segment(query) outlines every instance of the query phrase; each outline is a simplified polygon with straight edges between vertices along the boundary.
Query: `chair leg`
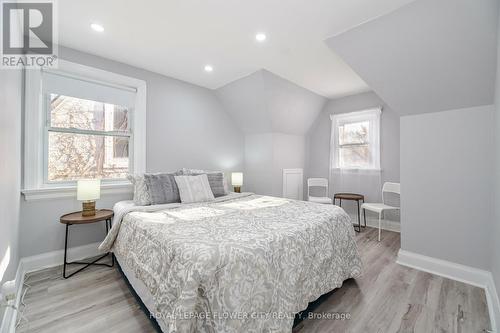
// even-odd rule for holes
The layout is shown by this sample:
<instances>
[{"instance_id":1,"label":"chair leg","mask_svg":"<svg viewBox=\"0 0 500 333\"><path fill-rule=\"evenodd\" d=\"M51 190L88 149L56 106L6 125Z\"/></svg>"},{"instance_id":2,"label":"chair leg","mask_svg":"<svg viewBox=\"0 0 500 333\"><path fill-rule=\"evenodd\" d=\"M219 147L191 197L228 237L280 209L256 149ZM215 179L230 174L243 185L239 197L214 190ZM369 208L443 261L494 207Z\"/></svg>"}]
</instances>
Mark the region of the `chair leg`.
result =
<instances>
[{"instance_id":1,"label":"chair leg","mask_svg":"<svg viewBox=\"0 0 500 333\"><path fill-rule=\"evenodd\" d=\"M378 240L380 243L381 239L381 219L382 213L379 213L379 219L378 230L379 228L378 233Z\"/></svg>"},{"instance_id":2,"label":"chair leg","mask_svg":"<svg viewBox=\"0 0 500 333\"><path fill-rule=\"evenodd\" d=\"M364 221L364 225L366 228L366 210L367 209L363 208Z\"/></svg>"}]
</instances>

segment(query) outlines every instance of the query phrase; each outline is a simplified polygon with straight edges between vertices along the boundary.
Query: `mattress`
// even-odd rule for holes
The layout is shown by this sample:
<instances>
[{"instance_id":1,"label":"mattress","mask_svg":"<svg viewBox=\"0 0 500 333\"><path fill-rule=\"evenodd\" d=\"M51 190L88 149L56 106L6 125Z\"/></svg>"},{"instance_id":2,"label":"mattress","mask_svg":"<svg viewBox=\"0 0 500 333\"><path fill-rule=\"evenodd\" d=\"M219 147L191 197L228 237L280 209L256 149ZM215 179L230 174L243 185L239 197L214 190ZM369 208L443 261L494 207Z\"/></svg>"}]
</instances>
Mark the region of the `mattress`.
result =
<instances>
[{"instance_id":1,"label":"mattress","mask_svg":"<svg viewBox=\"0 0 500 333\"><path fill-rule=\"evenodd\" d=\"M112 230L101 246L102 250L112 250L117 257L129 281L164 332L260 332L264 331L291 332L295 314L322 295L341 286L344 280L359 276L362 268L354 237L354 231L349 216L340 208L336 206L247 194L241 194L218 198L212 202L154 207L116 207L116 216Z\"/></svg>"}]
</instances>

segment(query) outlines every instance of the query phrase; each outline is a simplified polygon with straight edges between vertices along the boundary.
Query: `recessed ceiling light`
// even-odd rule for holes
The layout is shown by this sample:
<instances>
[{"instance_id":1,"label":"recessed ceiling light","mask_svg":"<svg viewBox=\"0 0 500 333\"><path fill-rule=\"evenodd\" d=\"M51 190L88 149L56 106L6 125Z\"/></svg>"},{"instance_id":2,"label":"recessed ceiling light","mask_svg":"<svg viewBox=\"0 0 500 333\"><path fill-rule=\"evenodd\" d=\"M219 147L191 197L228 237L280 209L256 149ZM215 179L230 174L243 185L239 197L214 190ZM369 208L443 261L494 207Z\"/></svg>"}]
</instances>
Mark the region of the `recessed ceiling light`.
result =
<instances>
[{"instance_id":1,"label":"recessed ceiling light","mask_svg":"<svg viewBox=\"0 0 500 333\"><path fill-rule=\"evenodd\" d=\"M207 72L211 72L213 71L213 67L210 65L206 65L204 68L205 71Z\"/></svg>"},{"instance_id":2,"label":"recessed ceiling light","mask_svg":"<svg viewBox=\"0 0 500 333\"><path fill-rule=\"evenodd\" d=\"M99 24L95 23L93 23L92 22L91 27L94 31L101 32L105 31L104 30L103 26Z\"/></svg>"},{"instance_id":3,"label":"recessed ceiling light","mask_svg":"<svg viewBox=\"0 0 500 333\"><path fill-rule=\"evenodd\" d=\"M257 33L255 37L258 42L264 42L266 39L267 38L265 34L263 33Z\"/></svg>"}]
</instances>

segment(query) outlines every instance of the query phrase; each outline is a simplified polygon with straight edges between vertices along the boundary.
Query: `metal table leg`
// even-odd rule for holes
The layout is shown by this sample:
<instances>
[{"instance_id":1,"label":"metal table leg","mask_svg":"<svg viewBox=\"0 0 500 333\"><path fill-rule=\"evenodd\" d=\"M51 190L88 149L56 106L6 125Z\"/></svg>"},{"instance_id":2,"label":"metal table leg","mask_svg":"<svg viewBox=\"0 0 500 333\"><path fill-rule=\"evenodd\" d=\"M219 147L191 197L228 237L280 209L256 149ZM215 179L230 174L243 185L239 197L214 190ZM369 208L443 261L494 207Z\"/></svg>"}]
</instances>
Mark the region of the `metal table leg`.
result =
<instances>
[{"instance_id":1,"label":"metal table leg","mask_svg":"<svg viewBox=\"0 0 500 333\"><path fill-rule=\"evenodd\" d=\"M109 252L99 257L91 262L80 262L82 261L67 262L68 237L69 235L69 226L72 224L66 224L65 241L64 255L63 274L63 278L67 279L68 278L80 272L86 268L92 265L96 265L110 267L114 267L114 258L113 253ZM66 269L67 265L73 265L71 264L85 265L73 273L66 275ZM112 261L111 265L103 263L97 263L109 255L111 255L111 259ZM106 236L111 228L111 219L106 219L105 224L106 222ZM107 226L109 222L109 227Z\"/></svg>"},{"instance_id":2,"label":"metal table leg","mask_svg":"<svg viewBox=\"0 0 500 333\"><path fill-rule=\"evenodd\" d=\"M360 212L360 204L359 200L355 200L357 201L358 217L358 232L361 232L361 227Z\"/></svg>"}]
</instances>

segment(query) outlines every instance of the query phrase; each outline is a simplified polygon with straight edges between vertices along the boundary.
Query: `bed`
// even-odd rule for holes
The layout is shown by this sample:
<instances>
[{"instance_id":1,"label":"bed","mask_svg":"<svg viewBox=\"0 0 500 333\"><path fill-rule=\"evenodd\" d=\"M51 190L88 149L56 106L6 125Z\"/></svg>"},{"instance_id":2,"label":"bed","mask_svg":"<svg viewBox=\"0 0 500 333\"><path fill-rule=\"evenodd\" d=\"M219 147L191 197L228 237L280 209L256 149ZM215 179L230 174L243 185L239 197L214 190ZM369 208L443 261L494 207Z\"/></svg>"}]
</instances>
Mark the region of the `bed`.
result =
<instances>
[{"instance_id":1,"label":"bed","mask_svg":"<svg viewBox=\"0 0 500 333\"><path fill-rule=\"evenodd\" d=\"M137 206L128 201L115 204L115 217L112 229L99 248L104 251L113 251L127 279L164 332L291 332L295 314L305 309L309 303L326 293L341 286L344 280L361 275L362 265L356 246L353 227L349 217L340 207L244 193L232 193L209 202L189 204L178 203L148 206Z\"/></svg>"}]
</instances>

